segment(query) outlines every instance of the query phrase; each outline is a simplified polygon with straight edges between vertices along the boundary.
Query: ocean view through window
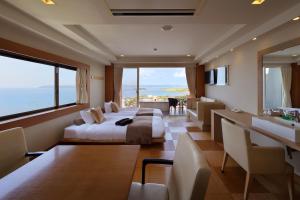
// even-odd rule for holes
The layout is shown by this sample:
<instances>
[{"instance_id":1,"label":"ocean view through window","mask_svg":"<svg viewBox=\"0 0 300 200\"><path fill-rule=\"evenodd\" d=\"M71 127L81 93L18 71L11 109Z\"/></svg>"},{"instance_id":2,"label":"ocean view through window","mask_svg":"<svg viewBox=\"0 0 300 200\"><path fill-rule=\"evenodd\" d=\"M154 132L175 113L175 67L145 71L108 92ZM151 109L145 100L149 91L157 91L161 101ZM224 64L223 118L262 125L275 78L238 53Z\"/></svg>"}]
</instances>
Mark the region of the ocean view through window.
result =
<instances>
[{"instance_id":1,"label":"ocean view through window","mask_svg":"<svg viewBox=\"0 0 300 200\"><path fill-rule=\"evenodd\" d=\"M124 68L123 73L122 92L123 106L126 107L135 106L137 98L139 102L167 102L169 97L182 99L186 99L186 96L189 95L189 92L186 79L185 70L183 67L165 68L144 68L140 67L137 74L137 68ZM140 81L137 83L138 79Z\"/></svg>"},{"instance_id":2,"label":"ocean view through window","mask_svg":"<svg viewBox=\"0 0 300 200\"><path fill-rule=\"evenodd\" d=\"M36 112L60 107L62 105L75 103L76 99L76 91L75 87L76 81L76 71L72 69L68 69L59 67L55 64L47 63L36 61L13 55L0 54L0 120L14 118L17 115L23 116L32 112ZM56 106L56 88L59 87L59 92L58 96L60 104ZM56 77L59 79L56 82L55 69L60 69L60 77ZM59 81L59 85L54 84Z\"/></svg>"},{"instance_id":3,"label":"ocean view through window","mask_svg":"<svg viewBox=\"0 0 300 200\"><path fill-rule=\"evenodd\" d=\"M59 105L63 105L73 103L76 101L76 71L74 70L67 69L63 68L59 68Z\"/></svg>"}]
</instances>

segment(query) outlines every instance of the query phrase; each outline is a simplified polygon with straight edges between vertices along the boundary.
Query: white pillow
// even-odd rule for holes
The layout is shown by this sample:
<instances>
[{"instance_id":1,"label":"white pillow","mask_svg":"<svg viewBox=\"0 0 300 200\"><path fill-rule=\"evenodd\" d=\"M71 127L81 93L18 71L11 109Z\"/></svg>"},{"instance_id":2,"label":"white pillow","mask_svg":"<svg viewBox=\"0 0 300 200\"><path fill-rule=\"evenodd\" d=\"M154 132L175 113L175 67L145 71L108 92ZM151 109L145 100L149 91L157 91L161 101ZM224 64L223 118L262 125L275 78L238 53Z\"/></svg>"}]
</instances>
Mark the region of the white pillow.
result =
<instances>
[{"instance_id":1,"label":"white pillow","mask_svg":"<svg viewBox=\"0 0 300 200\"><path fill-rule=\"evenodd\" d=\"M90 111L91 110L84 110L80 111L81 118L83 119L85 123L89 124L93 124L95 121Z\"/></svg>"},{"instance_id":2,"label":"white pillow","mask_svg":"<svg viewBox=\"0 0 300 200\"><path fill-rule=\"evenodd\" d=\"M105 113L111 113L112 111L112 106L111 108L112 101L108 102L106 102L104 103L104 107Z\"/></svg>"}]
</instances>

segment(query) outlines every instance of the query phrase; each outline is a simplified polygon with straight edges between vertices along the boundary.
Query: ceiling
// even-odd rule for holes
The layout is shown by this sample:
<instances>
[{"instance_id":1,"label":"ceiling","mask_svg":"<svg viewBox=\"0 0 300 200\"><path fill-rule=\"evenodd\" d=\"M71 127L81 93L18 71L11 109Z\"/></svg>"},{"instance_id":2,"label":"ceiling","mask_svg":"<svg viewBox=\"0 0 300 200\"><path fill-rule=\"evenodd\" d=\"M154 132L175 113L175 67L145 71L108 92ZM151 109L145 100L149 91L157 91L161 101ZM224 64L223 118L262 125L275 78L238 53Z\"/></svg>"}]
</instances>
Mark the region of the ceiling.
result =
<instances>
[{"instance_id":1,"label":"ceiling","mask_svg":"<svg viewBox=\"0 0 300 200\"><path fill-rule=\"evenodd\" d=\"M289 48L264 55L264 63L288 63L299 62L300 60L300 45L299 45Z\"/></svg>"},{"instance_id":2,"label":"ceiling","mask_svg":"<svg viewBox=\"0 0 300 200\"><path fill-rule=\"evenodd\" d=\"M286 57L295 57L300 55L300 45L299 45L289 48L279 51L274 52L266 55L268 57L276 56L279 57L277 56L281 57L279 56Z\"/></svg>"},{"instance_id":3,"label":"ceiling","mask_svg":"<svg viewBox=\"0 0 300 200\"><path fill-rule=\"evenodd\" d=\"M261 6L251 6L251 0L165 0L92 0L85 1L79 0L54 0L57 5L47 6L39 0L7 0L0 2L0 17L31 30L81 53L90 56L102 63L118 62L122 53L126 57L147 57L151 56L168 57L181 57L191 54L195 61L206 60L211 57L217 50L234 47L250 39L254 34L262 34L277 26L290 20L300 8L300 0L268 0ZM115 16L111 15L111 9L195 9L195 14L191 16ZM166 32L161 30L162 25L171 24L174 30ZM272 26L267 26L276 16L282 20L276 20L277 23L272 22ZM76 48L80 44L82 48ZM157 51L152 50L157 47Z\"/></svg>"}]
</instances>

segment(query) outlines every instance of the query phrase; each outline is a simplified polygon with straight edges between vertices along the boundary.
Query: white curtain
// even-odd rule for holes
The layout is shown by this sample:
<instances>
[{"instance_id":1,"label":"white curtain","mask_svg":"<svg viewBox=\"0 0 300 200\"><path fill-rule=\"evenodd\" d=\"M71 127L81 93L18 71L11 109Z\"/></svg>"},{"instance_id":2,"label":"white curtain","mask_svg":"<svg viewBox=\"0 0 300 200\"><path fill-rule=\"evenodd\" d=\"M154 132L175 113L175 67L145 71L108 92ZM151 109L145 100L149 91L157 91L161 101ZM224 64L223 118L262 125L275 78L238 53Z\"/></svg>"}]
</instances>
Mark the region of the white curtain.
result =
<instances>
[{"instance_id":1,"label":"white curtain","mask_svg":"<svg viewBox=\"0 0 300 200\"><path fill-rule=\"evenodd\" d=\"M291 66L287 65L289 66L283 66L282 65L281 70L282 79L283 89L282 106L285 107L292 107L291 101L291 97L290 93L291 89L292 75L292 70Z\"/></svg>"},{"instance_id":2,"label":"white curtain","mask_svg":"<svg viewBox=\"0 0 300 200\"><path fill-rule=\"evenodd\" d=\"M121 108L122 96L122 83L123 71L123 67L115 67L114 70L114 102L116 102Z\"/></svg>"},{"instance_id":3,"label":"white curtain","mask_svg":"<svg viewBox=\"0 0 300 200\"><path fill-rule=\"evenodd\" d=\"M85 68L79 67L77 68L76 77L76 103L79 104L84 104L88 103L88 99L87 82L88 79L87 74L87 69Z\"/></svg>"},{"instance_id":4,"label":"white curtain","mask_svg":"<svg viewBox=\"0 0 300 200\"><path fill-rule=\"evenodd\" d=\"M190 93L190 97L193 98L197 97L196 96L196 68L195 66L191 66L189 67L185 67L186 76L188 87Z\"/></svg>"}]
</instances>

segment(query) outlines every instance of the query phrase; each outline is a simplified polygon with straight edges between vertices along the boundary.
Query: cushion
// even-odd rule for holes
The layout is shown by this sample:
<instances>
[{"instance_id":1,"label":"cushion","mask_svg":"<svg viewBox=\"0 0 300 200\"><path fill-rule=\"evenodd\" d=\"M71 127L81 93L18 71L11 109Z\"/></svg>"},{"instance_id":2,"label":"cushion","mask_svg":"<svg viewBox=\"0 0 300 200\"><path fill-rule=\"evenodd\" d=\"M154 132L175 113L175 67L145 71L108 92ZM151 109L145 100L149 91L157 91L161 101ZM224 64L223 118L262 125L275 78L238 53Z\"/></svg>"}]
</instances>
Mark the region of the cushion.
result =
<instances>
[{"instance_id":1,"label":"cushion","mask_svg":"<svg viewBox=\"0 0 300 200\"><path fill-rule=\"evenodd\" d=\"M99 124L103 122L105 118L103 113L101 107L96 107L98 108L91 108L91 109L90 111L95 122Z\"/></svg>"},{"instance_id":2,"label":"cushion","mask_svg":"<svg viewBox=\"0 0 300 200\"><path fill-rule=\"evenodd\" d=\"M76 119L73 121L75 125L79 126L80 125L84 124L86 122L81 118L77 118L79 119Z\"/></svg>"},{"instance_id":3,"label":"cushion","mask_svg":"<svg viewBox=\"0 0 300 200\"><path fill-rule=\"evenodd\" d=\"M120 111L120 108L118 104L114 102L111 103L112 112L115 112L116 113Z\"/></svg>"},{"instance_id":4,"label":"cushion","mask_svg":"<svg viewBox=\"0 0 300 200\"><path fill-rule=\"evenodd\" d=\"M131 187L128 200L168 200L169 198L168 194L168 190L166 186L161 184L148 183L143 185L141 183L133 182L131 186Z\"/></svg>"},{"instance_id":5,"label":"cushion","mask_svg":"<svg viewBox=\"0 0 300 200\"><path fill-rule=\"evenodd\" d=\"M89 124L93 124L95 121L91 114L90 110L84 110L80 111L81 118L83 119L85 123Z\"/></svg>"},{"instance_id":6,"label":"cushion","mask_svg":"<svg viewBox=\"0 0 300 200\"><path fill-rule=\"evenodd\" d=\"M112 105L111 107L112 101L108 102L105 102L104 105L105 113L111 113L112 111Z\"/></svg>"},{"instance_id":7,"label":"cushion","mask_svg":"<svg viewBox=\"0 0 300 200\"><path fill-rule=\"evenodd\" d=\"M217 100L209 98L205 97L201 97L200 100L204 102L214 102Z\"/></svg>"}]
</instances>

